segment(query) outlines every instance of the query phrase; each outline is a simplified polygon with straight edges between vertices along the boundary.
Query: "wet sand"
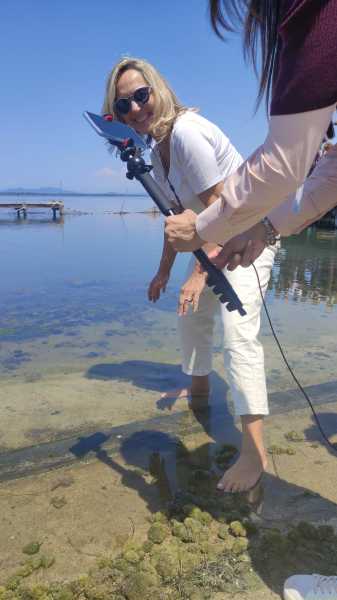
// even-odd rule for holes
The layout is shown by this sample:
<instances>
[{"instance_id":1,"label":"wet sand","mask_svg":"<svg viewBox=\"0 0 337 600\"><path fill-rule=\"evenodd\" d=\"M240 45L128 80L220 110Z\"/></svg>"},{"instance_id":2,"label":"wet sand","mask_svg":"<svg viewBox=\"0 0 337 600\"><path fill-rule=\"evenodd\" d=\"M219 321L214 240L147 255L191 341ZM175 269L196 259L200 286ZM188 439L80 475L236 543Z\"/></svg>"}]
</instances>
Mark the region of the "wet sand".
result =
<instances>
[{"instance_id":1,"label":"wet sand","mask_svg":"<svg viewBox=\"0 0 337 600\"><path fill-rule=\"evenodd\" d=\"M56 562L48 569L35 572L24 582L31 584L68 579L88 572L96 563L99 557L116 555L128 540L145 541L151 514L162 508L179 485L191 463L207 461L216 443L221 442L216 431L209 429L209 416L199 419L180 402L180 407L174 407L179 418L174 429L172 416L167 416L169 423L165 430L165 418L155 431L149 427L154 423L149 419L147 434L144 423L139 432L125 432L125 440L119 440L120 447L104 440L91 446L92 450L78 455L71 465L0 483L0 503L1 525L0 550L1 580L6 578L17 571L25 557L21 550L29 543L35 541L41 543L41 551L54 558ZM266 445L293 449L294 454L274 454L270 456L268 471L263 481L264 499L256 515L256 521L261 527L282 529L303 520L316 524L332 524L337 531L337 497L335 478L337 457L323 445L308 408L272 416L266 423ZM319 404L319 415L329 434L335 433L337 403ZM258 590L249 594L249 598L278 598L281 581L275 581L272 587L264 582L260 572L261 584ZM189 455L186 463L177 460L175 430ZM159 475L151 461L157 446L165 466ZM297 442L288 441L284 435L291 430L297 432L304 440ZM239 434L236 423L230 440L238 439ZM128 439L133 438L135 443L128 446ZM137 448L142 436L145 443ZM225 593L217 598L228 598Z\"/></svg>"}]
</instances>

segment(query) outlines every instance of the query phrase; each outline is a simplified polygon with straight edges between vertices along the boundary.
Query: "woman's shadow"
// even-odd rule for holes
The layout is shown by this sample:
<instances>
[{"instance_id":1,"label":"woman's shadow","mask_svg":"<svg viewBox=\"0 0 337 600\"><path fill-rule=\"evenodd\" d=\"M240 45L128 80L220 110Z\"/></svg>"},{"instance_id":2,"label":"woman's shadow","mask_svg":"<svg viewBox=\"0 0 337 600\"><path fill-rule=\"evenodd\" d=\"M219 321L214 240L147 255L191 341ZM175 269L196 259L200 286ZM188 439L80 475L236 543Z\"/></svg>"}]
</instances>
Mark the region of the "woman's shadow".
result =
<instances>
[{"instance_id":1,"label":"woman's shadow","mask_svg":"<svg viewBox=\"0 0 337 600\"><path fill-rule=\"evenodd\" d=\"M117 363L96 364L87 371L86 376L91 379L122 381L131 383L137 388L154 391L159 393L156 405L161 414L167 411L167 415L179 399L179 407L183 406L182 413L189 414L193 413L196 420L207 434L217 443L226 443L236 445L240 444L241 434L236 425L228 404L228 387L224 380L214 371L211 375L211 392L207 406L200 408L184 399L182 404L178 396L168 397L164 394L169 390L189 387L190 378L182 373L179 365L165 364L139 360L131 360Z\"/></svg>"},{"instance_id":2,"label":"woman's shadow","mask_svg":"<svg viewBox=\"0 0 337 600\"><path fill-rule=\"evenodd\" d=\"M150 511L158 510L165 501L171 500L186 482L189 470L201 466L205 469L209 468L218 445L226 443L238 447L240 443L241 433L237 428L227 404L228 385L214 372L211 376L212 392L207 406L198 408L186 399L179 400L179 406L172 410L178 398L174 397L169 398L165 397L165 392L173 388L186 388L191 379L183 374L179 366L139 360L133 360L119 363L106 363L93 365L85 375L91 379L130 382L137 388L158 392L156 403L159 418L150 419L132 425L132 431L121 441L119 452L124 465L112 458L104 447L109 445L109 433L98 432L80 440L70 449L78 458L82 458L89 452L94 452L97 458L118 472L122 475L122 484L137 490L146 502ZM180 436L174 433L177 429L188 433L194 446L193 450L187 449ZM153 494L153 485L147 484L139 473L146 470L156 483L157 495ZM210 442L200 444L200 436L205 432ZM165 431L159 431L163 423ZM133 468L127 470L127 465Z\"/></svg>"}]
</instances>

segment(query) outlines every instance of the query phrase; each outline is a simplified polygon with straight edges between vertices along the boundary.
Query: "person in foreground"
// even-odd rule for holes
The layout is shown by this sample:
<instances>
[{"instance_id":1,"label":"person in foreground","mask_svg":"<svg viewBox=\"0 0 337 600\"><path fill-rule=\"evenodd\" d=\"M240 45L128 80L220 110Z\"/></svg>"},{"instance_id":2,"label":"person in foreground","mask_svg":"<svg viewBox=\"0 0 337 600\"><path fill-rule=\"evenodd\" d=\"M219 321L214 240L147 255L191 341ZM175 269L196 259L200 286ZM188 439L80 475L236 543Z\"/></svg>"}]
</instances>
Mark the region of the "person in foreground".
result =
<instances>
[{"instance_id":1,"label":"person in foreground","mask_svg":"<svg viewBox=\"0 0 337 600\"><path fill-rule=\"evenodd\" d=\"M311 575L293 575L286 580L284 584L284 600L337 600L337 576L331 576L329 577L316 574Z\"/></svg>"},{"instance_id":2,"label":"person in foreground","mask_svg":"<svg viewBox=\"0 0 337 600\"><path fill-rule=\"evenodd\" d=\"M239 269L234 273L225 273L245 306L248 315L242 318L237 311L229 312L205 284L205 274L193 256L188 269L188 275L180 293L178 310L182 352L183 371L192 377L191 394L193 406L199 401L207 402L209 391L209 376L212 366L212 343L215 313L220 310L223 324L225 364L236 414L241 416L243 434L241 452L237 461L224 475L217 487L225 492L248 491L256 485L267 465L267 457L263 442L263 418L268 412L263 350L258 338L262 300L254 269ZM151 157L156 181L173 203L192 208L197 213L216 202L223 186L223 179L236 170L242 162L242 158L221 130L194 110L183 106L158 71L148 62L135 58L124 58L114 67L108 79L103 111L132 127L140 134L152 137L153 143ZM165 237L158 270L149 286L148 295L150 301L156 302L165 290L176 254ZM276 251L276 245L269 245L255 263L264 293L267 287ZM213 244L204 245L205 252L218 252L220 248ZM175 397L188 394L186 390L171 392Z\"/></svg>"},{"instance_id":3,"label":"person in foreground","mask_svg":"<svg viewBox=\"0 0 337 600\"><path fill-rule=\"evenodd\" d=\"M281 0L273 2L269 0L210 0L210 11L213 28L219 35L221 29L230 30L236 17L243 17L245 49L257 65L257 52L261 49L262 63L258 101L266 94L267 100L271 97L269 128L266 140L234 173L226 179L219 199L198 215L189 210L183 214L166 218L166 233L177 251L192 251L207 242L224 243L241 234L232 247L226 246L218 258L218 265L229 263L231 267L248 264L258 253L255 247L264 247L265 230L258 221L267 214L274 229L284 235L295 233L324 214L336 204L336 183L337 149L333 149L319 163L313 174L306 181L300 206L294 211L292 195L304 182L333 115L337 100L337 37L336 33L337 11L337 0Z\"/></svg>"}]
</instances>

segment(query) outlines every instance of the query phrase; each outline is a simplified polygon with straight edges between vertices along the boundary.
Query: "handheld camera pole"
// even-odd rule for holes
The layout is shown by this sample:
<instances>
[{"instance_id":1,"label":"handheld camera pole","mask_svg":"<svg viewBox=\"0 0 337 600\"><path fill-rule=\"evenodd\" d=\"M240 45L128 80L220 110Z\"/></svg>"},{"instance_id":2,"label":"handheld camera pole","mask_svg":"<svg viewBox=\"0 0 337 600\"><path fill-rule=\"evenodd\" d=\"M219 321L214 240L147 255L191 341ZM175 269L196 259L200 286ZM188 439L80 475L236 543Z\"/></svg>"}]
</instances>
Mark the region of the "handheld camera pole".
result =
<instances>
[{"instance_id":1,"label":"handheld camera pole","mask_svg":"<svg viewBox=\"0 0 337 600\"><path fill-rule=\"evenodd\" d=\"M92 113L85 112L84 116L98 133L107 139L109 143L117 147L120 152L120 157L123 162L126 162L127 170L126 177L130 179L136 178L148 193L162 213L166 216L180 213L181 209L176 205L172 205L150 174L153 166L147 165L141 155L146 147L143 141L133 129L121 123L113 121ZM195 256L207 273L208 275L206 283L219 298L220 302L226 304L226 308L230 311L237 310L242 317L246 314L240 300L225 276L209 259L203 250L200 249L193 252Z\"/></svg>"}]
</instances>

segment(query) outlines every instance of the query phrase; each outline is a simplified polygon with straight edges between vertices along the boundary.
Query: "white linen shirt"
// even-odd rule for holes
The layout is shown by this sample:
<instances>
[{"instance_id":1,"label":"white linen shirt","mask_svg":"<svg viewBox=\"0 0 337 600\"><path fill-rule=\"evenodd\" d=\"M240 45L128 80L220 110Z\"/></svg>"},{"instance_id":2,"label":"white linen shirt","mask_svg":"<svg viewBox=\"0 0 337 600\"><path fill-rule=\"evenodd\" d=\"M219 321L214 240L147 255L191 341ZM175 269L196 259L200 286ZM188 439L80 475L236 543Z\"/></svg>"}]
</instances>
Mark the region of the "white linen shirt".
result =
<instances>
[{"instance_id":1,"label":"white linen shirt","mask_svg":"<svg viewBox=\"0 0 337 600\"><path fill-rule=\"evenodd\" d=\"M172 130L170 140L170 166L167 178L161 161L157 145L152 149L151 156L154 177L163 191L170 200L176 203L174 193L170 187L170 182L184 208L189 208L198 214L205 209L205 205L201 202L198 195L220 182L237 169L243 161L241 156L224 133L214 124L195 112L189 110L177 118Z\"/></svg>"}]
</instances>

